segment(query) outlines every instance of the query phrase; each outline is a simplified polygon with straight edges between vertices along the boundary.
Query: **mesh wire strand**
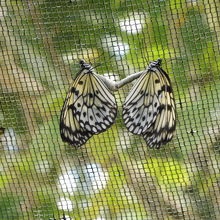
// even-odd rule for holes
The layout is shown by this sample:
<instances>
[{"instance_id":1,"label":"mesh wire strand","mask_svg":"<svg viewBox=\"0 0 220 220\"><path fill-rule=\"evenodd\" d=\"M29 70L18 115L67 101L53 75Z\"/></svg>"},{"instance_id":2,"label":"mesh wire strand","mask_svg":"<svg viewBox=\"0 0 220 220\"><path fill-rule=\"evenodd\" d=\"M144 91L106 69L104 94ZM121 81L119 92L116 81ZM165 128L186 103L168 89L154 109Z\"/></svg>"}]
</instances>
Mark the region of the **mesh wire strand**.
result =
<instances>
[{"instance_id":1,"label":"mesh wire strand","mask_svg":"<svg viewBox=\"0 0 220 220\"><path fill-rule=\"evenodd\" d=\"M220 3L216 0L193 0L185 1L159 0L155 1L137 0L132 1L68 0L9 1L1 0L0 7L0 41L1 45L0 80L0 162L1 177L0 182L0 219L89 219L93 220L116 219L218 219L220 212L220 192L219 188L220 166L220 80L219 76L220 66ZM77 149L62 142L59 129L60 111L73 78L80 68L78 61L84 59L93 65L98 73L115 80L123 79L133 73L144 70L150 61L155 60L160 57L163 61L163 68L171 78L176 102L178 119L176 132L172 141L159 149L150 149L141 136L133 135L126 130L122 117L122 105L133 82L114 93L118 107L117 119L113 126L105 132L94 136L84 145Z\"/></svg>"}]
</instances>

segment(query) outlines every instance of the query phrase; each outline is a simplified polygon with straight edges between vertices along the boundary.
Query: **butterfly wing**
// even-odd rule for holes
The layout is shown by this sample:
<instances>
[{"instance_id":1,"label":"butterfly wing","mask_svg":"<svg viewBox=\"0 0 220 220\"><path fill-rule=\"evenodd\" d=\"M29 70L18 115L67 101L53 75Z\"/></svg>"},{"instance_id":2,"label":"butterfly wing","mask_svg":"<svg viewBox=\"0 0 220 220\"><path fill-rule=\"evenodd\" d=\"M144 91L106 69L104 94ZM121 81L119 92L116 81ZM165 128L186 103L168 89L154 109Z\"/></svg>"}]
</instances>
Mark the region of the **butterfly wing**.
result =
<instances>
[{"instance_id":1,"label":"butterfly wing","mask_svg":"<svg viewBox=\"0 0 220 220\"><path fill-rule=\"evenodd\" d=\"M114 95L110 91L102 80L90 69L86 68L81 71L77 76L70 90L67 95L63 108L61 112L60 126L61 136L64 141L69 143L77 147L83 145L92 135L101 133L107 130L114 122L116 117L117 111L117 107Z\"/></svg>"},{"instance_id":2,"label":"butterfly wing","mask_svg":"<svg viewBox=\"0 0 220 220\"><path fill-rule=\"evenodd\" d=\"M159 147L172 139L175 128L176 122L176 115L174 99L171 85L169 77L166 72L165 73L159 65L159 60L154 62L149 66L148 70L143 73L131 90L124 103L123 108L123 117L125 124L129 131L135 134L143 135L145 140L150 147Z\"/></svg>"},{"instance_id":3,"label":"butterfly wing","mask_svg":"<svg viewBox=\"0 0 220 220\"><path fill-rule=\"evenodd\" d=\"M65 100L63 107L61 111L60 124L60 131L61 137L64 142L67 142L77 147L83 145L92 135L92 133L88 131L84 128L80 126L80 123L78 119L80 114L77 111L77 107L76 102L80 103L80 99L82 104L82 93L83 87L80 85L82 80L86 77L86 74L87 70L84 70L79 73L78 72L77 77L69 91Z\"/></svg>"},{"instance_id":4,"label":"butterfly wing","mask_svg":"<svg viewBox=\"0 0 220 220\"><path fill-rule=\"evenodd\" d=\"M170 80L167 74L166 74L160 67L156 70L161 73L162 78L160 79L162 80L161 89L157 91L158 93L157 95L159 99L159 105L157 109L157 115L155 120L152 124L148 129L144 131L143 136L145 140L148 144L151 147L160 148L161 145L164 145L170 141L173 137L174 132L176 127L176 111L175 102L171 85Z\"/></svg>"}]
</instances>

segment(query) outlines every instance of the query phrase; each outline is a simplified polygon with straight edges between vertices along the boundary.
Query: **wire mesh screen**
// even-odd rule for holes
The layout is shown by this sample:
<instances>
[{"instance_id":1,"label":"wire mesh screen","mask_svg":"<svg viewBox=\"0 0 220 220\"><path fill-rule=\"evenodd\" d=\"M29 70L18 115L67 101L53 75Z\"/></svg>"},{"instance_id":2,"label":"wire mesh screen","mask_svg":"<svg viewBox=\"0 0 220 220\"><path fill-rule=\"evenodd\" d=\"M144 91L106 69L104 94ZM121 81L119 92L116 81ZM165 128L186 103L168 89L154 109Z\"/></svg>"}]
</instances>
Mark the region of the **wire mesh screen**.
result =
<instances>
[{"instance_id":1,"label":"wire mesh screen","mask_svg":"<svg viewBox=\"0 0 220 220\"><path fill-rule=\"evenodd\" d=\"M120 0L37 0L16 0L10 1L0 0L0 41L1 45L0 80L0 173L0 219L89 219L93 220L116 219L219 219L220 211L220 147L219 143L220 131L220 105L219 101L220 91L220 2L216 0L136 0L132 1ZM113 81L117 81L146 69L150 62L158 59L162 58L162 67L169 76L172 83L177 112L177 123L175 135L171 141L158 149L150 148L141 135L132 134L126 127L122 115L124 102L135 80L114 93L117 105L117 116L113 125L106 131L92 137L80 147L75 147L62 141L60 134L60 113L67 93L71 87L74 78L80 70L79 60L83 59L93 67L93 71Z\"/></svg>"}]
</instances>

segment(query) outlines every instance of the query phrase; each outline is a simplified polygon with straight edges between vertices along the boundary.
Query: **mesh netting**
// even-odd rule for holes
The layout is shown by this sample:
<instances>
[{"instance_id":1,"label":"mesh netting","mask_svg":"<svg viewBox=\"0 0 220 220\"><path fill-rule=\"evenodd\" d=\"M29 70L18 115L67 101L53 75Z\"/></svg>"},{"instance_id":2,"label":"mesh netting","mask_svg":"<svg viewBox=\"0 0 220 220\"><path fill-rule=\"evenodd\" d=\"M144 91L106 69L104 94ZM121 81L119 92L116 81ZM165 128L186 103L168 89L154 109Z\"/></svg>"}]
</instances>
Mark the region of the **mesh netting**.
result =
<instances>
[{"instance_id":1,"label":"mesh netting","mask_svg":"<svg viewBox=\"0 0 220 220\"><path fill-rule=\"evenodd\" d=\"M0 219L89 219L93 220L116 219L220 219L220 147L219 143L220 131L220 76L220 4L219 0L135 0L131 1L123 0L26 0L0 1L0 41L1 45L0 68L0 144L1 156L0 169L1 173L0 184ZM128 132L122 119L122 105L131 87L132 82L115 93L118 110L117 119L112 127L105 132L94 136L83 146L76 148L62 141L59 128L60 111L73 78L80 69L79 60L83 59L95 66L98 73L115 80L122 79L136 72L143 71L148 66L149 62L162 57L163 69L169 74L173 87L178 115L176 132L172 141L158 149L150 149L142 137Z\"/></svg>"}]
</instances>

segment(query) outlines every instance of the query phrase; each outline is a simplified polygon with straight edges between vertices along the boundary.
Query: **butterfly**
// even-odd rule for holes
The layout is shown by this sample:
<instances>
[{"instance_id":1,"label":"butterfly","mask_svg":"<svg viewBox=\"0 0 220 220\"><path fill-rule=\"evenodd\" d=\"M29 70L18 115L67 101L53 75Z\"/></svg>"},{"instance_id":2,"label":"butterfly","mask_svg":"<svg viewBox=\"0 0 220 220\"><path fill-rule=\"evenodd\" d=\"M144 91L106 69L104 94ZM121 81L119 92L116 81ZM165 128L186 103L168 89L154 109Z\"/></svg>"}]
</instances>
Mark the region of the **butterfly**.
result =
<instances>
[{"instance_id":1,"label":"butterfly","mask_svg":"<svg viewBox=\"0 0 220 220\"><path fill-rule=\"evenodd\" d=\"M167 73L161 68L161 64L162 60L158 59L159 60L150 63L147 70L143 72L134 85L128 95L123 105L123 119L127 128L131 133L135 134L142 135L144 139L151 148L159 148L169 142L173 137L174 132L176 127L176 109L174 97L170 79Z\"/></svg>"},{"instance_id":2,"label":"butterfly","mask_svg":"<svg viewBox=\"0 0 220 220\"><path fill-rule=\"evenodd\" d=\"M105 81L104 78L97 74L93 70L94 68L83 60L80 61L81 68L74 81L66 97L63 107L61 111L60 122L60 132L62 140L76 147L78 147L86 143L88 139L94 135L106 131L114 123L117 113L117 107L116 103L115 98Z\"/></svg>"}]
</instances>

